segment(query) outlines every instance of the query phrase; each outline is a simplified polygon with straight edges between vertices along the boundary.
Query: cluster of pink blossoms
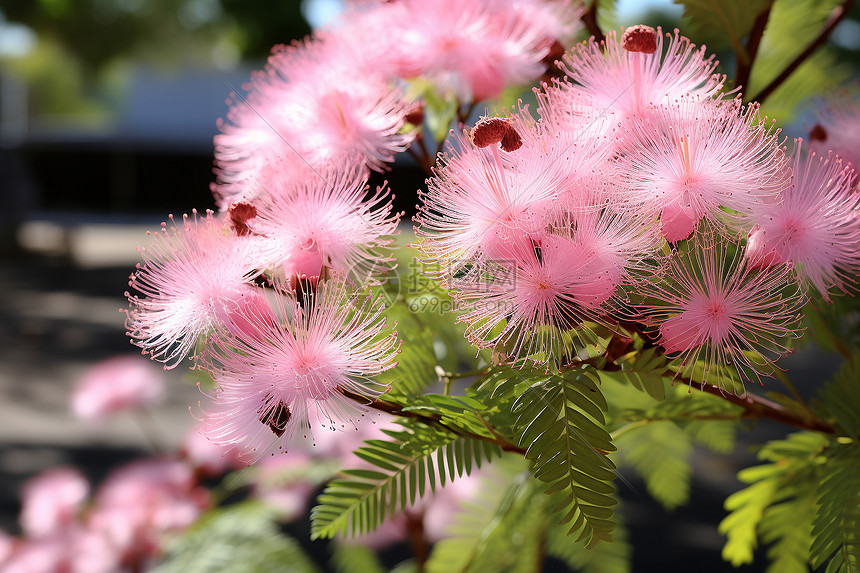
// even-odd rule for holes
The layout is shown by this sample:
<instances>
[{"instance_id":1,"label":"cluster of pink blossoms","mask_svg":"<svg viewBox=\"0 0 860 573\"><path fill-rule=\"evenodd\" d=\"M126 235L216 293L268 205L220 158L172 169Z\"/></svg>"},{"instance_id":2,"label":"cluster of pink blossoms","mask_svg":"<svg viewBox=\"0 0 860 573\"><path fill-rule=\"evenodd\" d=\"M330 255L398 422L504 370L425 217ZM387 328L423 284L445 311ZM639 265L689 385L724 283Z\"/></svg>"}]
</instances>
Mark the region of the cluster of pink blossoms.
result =
<instances>
[{"instance_id":1,"label":"cluster of pink blossoms","mask_svg":"<svg viewBox=\"0 0 860 573\"><path fill-rule=\"evenodd\" d=\"M525 105L503 118L482 119L468 134L455 135L455 151L444 157L424 196L416 221L422 249L445 286L453 291L471 343L494 350L506 360L565 361L595 339L590 333L596 323L610 328L635 321L687 370L699 362L705 373L730 366L744 378L755 378L790 348L790 340L799 333L807 283L829 301L831 294L855 289L860 263L860 196L853 168L838 157L805 152L798 139L789 157L776 129L758 114L758 106L723 97L723 78L713 74L717 63L683 37L636 25L620 37L611 32L604 43L583 42L563 57L564 79L536 91L538 120ZM516 132L517 145L505 145L509 132Z\"/></svg>"},{"instance_id":2,"label":"cluster of pink blossoms","mask_svg":"<svg viewBox=\"0 0 860 573\"><path fill-rule=\"evenodd\" d=\"M65 467L49 470L26 483L22 491L21 527L24 537L3 539L0 531L0 565L5 573L49 573L59 571L74 573L110 573L129 570L141 571L148 570L155 564L162 551L166 534L187 528L209 507L209 491L197 485L190 468L179 461L166 458L156 458L135 462L112 473L90 499L90 484L77 470Z\"/></svg>"},{"instance_id":3,"label":"cluster of pink blossoms","mask_svg":"<svg viewBox=\"0 0 860 573\"><path fill-rule=\"evenodd\" d=\"M264 71L257 73L245 87L247 96L233 95L231 108L215 139L216 181L211 188L221 210L238 200L254 198L270 189L271 178L298 169L325 169L332 164L355 163L381 172L397 153L409 148L423 120L421 92L435 89L438 97L448 94L462 103L498 97L507 86L529 84L546 72L548 66L579 29L578 10L563 0L442 0L430 3L419 0L380 1L355 2L334 28L316 32L310 40L275 48Z\"/></svg>"},{"instance_id":4,"label":"cluster of pink blossoms","mask_svg":"<svg viewBox=\"0 0 860 573\"><path fill-rule=\"evenodd\" d=\"M680 36L638 25L601 43L590 40L565 53L559 66L568 77L536 90L537 109L522 105L502 118L484 118L470 132L452 136L454 151L440 157L415 221L422 250L458 303L469 340L509 361L565 362L595 341L596 326L636 325L685 368L734 368L746 379L767 371L797 336L809 283L825 298L853 289L860 269L860 198L853 169L839 157L805 152L799 139L790 151L756 105L726 97L715 59ZM197 214L163 225L130 282L128 333L144 352L172 367L189 355L215 379L211 405L204 407L207 437L245 452L285 451L292 435L309 435L312 419L354 421L363 412L358 402L375 398L386 389L373 378L394 365L399 342L386 327L380 300L357 291L384 281L394 263L390 251L399 220L385 186L368 193L369 170L382 170L422 132L421 96L450 97L462 108L542 75L559 45L576 30L576 11L550 0L471 0L450 11L404 0L354 4L339 24L302 43L275 49L265 70L251 78L246 98L237 96L216 139L216 182L212 188L222 213Z\"/></svg>"},{"instance_id":5,"label":"cluster of pink blossoms","mask_svg":"<svg viewBox=\"0 0 860 573\"><path fill-rule=\"evenodd\" d=\"M162 225L151 246L140 250L144 260L130 279L128 334L144 353L172 368L189 356L215 380L211 404L204 407L206 435L215 442L235 445L245 454L284 450L294 434L308 435L312 418L354 422L363 409L354 402L374 398L386 389L372 378L395 365L399 342L386 327L379 298L357 293L363 286L381 283L393 267L392 242L401 214L392 213L391 198L385 185L368 194L369 171L381 171L422 132L424 95L452 99L464 107L480 99L499 96L506 87L534 81L547 71L548 63L578 29L578 11L562 0L472 0L445 8L416 1L354 3L334 28L318 32L307 41L275 48L265 69L252 77L245 96L236 95L215 142L216 181L211 188L221 213L196 213Z\"/></svg>"}]
</instances>

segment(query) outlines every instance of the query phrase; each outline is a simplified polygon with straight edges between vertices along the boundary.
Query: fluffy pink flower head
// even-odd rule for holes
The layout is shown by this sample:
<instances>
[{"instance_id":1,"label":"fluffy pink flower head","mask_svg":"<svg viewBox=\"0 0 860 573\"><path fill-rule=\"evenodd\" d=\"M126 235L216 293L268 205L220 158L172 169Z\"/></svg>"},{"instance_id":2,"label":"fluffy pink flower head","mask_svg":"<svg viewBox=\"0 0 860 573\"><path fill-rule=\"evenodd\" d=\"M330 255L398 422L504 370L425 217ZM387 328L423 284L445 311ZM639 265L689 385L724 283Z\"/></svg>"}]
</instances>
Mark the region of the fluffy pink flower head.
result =
<instances>
[{"instance_id":1,"label":"fluffy pink flower head","mask_svg":"<svg viewBox=\"0 0 860 573\"><path fill-rule=\"evenodd\" d=\"M673 254L661 279L640 283L638 291L646 300L637 307L644 319L657 328L659 339L667 354L680 359L679 374L701 361L705 379L726 367L738 371L742 379L759 379L759 373L770 373L776 358L790 351L790 340L799 336L804 296L793 286L792 271L787 265L773 266L761 271L749 269L741 252L731 253L729 249L741 249L736 245L728 245L709 232L701 232L681 250Z\"/></svg>"},{"instance_id":2,"label":"fluffy pink flower head","mask_svg":"<svg viewBox=\"0 0 860 573\"><path fill-rule=\"evenodd\" d=\"M128 334L144 353L172 368L194 349L200 337L212 331L222 320L225 302L251 301L260 295L257 288L250 285L250 278L259 272L254 241L247 237L236 237L223 222L210 212L200 218L195 211L191 217L183 216L181 224L171 219L171 225L163 224L160 232L155 233L153 246L140 249L144 261L130 278L129 286L142 295L126 293L130 303L126 323Z\"/></svg>"},{"instance_id":3,"label":"fluffy pink flower head","mask_svg":"<svg viewBox=\"0 0 860 573\"><path fill-rule=\"evenodd\" d=\"M445 92L453 93L464 101L497 98L507 86L525 84L539 77L546 69L546 64L542 61L556 41L565 42L578 28L577 9L562 2L542 0L519 1L513 0L440 0L430 3L419 0L404 0L385 7L389 11L388 40L389 52L387 59L398 75L404 78L423 77Z\"/></svg>"},{"instance_id":4,"label":"fluffy pink flower head","mask_svg":"<svg viewBox=\"0 0 860 573\"><path fill-rule=\"evenodd\" d=\"M268 265L281 265L287 277L298 276L319 277L326 271L347 275L359 284L378 282L393 265L390 249L401 213L392 213L392 196L384 186L369 195L367 183L369 172L348 162L344 164L327 164L315 170L298 170L288 175L276 172L271 174L268 196L256 202L257 216L247 224L252 232L265 238L264 257Z\"/></svg>"},{"instance_id":5,"label":"fluffy pink flower head","mask_svg":"<svg viewBox=\"0 0 860 573\"><path fill-rule=\"evenodd\" d=\"M199 517L209 504L208 492L196 484L192 470L181 461L165 458L153 458L134 462L113 472L100 487L97 493L94 507L89 515L89 527L94 531L102 532L120 552L125 560L135 562L155 555L161 547L165 533L178 531L190 525Z\"/></svg>"},{"instance_id":6,"label":"fluffy pink flower head","mask_svg":"<svg viewBox=\"0 0 860 573\"><path fill-rule=\"evenodd\" d=\"M522 145L509 153L500 148L501 141L479 149L463 136L457 138L457 151L442 160L435 177L429 180L427 193L421 195L422 201L415 219L417 236L423 240L421 246L429 258L439 263L442 269L452 269L475 258L492 259L505 258L512 243L527 251L533 239L542 235L558 205L559 197L569 191L582 178L592 173L604 159L599 153L590 153L590 146L549 134L523 109L518 114L506 119L508 126L519 134Z\"/></svg>"},{"instance_id":7,"label":"fluffy pink flower head","mask_svg":"<svg viewBox=\"0 0 860 573\"><path fill-rule=\"evenodd\" d=\"M285 162L291 166L317 168L325 163L341 161L344 156L355 156L361 164L380 171L411 143L415 133L400 133L405 117L412 105L385 75L376 72L363 61L363 52L348 42L339 42L335 34L291 46L275 47L264 72L256 74L246 86L248 93L245 97L236 96L225 121L218 124L222 133L214 137L217 181L212 188L219 208L224 209L237 200L254 198L266 187L259 181L261 169Z\"/></svg>"},{"instance_id":8,"label":"fluffy pink flower head","mask_svg":"<svg viewBox=\"0 0 860 573\"><path fill-rule=\"evenodd\" d=\"M714 220L730 217L737 222L749 217L762 202L772 201L784 185L788 174L783 151L778 138L779 130L767 125L759 115L757 106L751 105L743 109L738 100L722 103L708 101L700 102L685 98L680 103L655 109L649 122L631 122L626 148L627 152L621 166L622 180L620 186L626 198L640 209L657 211L663 235L670 243L688 238L702 219ZM721 207L728 208L733 215L728 215Z\"/></svg>"},{"instance_id":9,"label":"fluffy pink flower head","mask_svg":"<svg viewBox=\"0 0 860 573\"><path fill-rule=\"evenodd\" d=\"M809 149L820 156L826 156L828 149L840 157L845 162L850 162L856 170L860 164L860 106L856 90L854 97L850 97L846 94L834 99L819 115L819 123L814 126L810 132Z\"/></svg>"},{"instance_id":10,"label":"fluffy pink flower head","mask_svg":"<svg viewBox=\"0 0 860 573\"><path fill-rule=\"evenodd\" d=\"M62 467L49 470L26 482L21 491L22 508L20 518L21 527L26 534L32 537L39 537L54 533L74 523L89 493L89 485L85 477L76 468Z\"/></svg>"},{"instance_id":11,"label":"fluffy pink flower head","mask_svg":"<svg viewBox=\"0 0 860 573\"><path fill-rule=\"evenodd\" d=\"M559 88L566 93L584 92L590 95L600 110L613 110L623 119L647 117L655 105L663 105L691 95L699 99L719 97L725 78L714 73L717 63L712 56L706 58L704 45L698 49L675 30L674 35L664 34L658 27L655 52L649 53L626 50L616 32L610 30L604 42L599 44L592 39L577 46L564 57L563 69L574 84L562 83Z\"/></svg>"},{"instance_id":12,"label":"fluffy pink flower head","mask_svg":"<svg viewBox=\"0 0 860 573\"><path fill-rule=\"evenodd\" d=\"M355 295L348 295L342 283L327 281L318 286L315 294L306 294L303 306L285 294L275 299L266 315L246 316L246 322L257 324L258 334L232 329L212 339L211 346L218 363L207 365L218 385L208 416L210 422L209 437L217 443L236 444L244 453L287 450L290 439L297 432L309 434L308 410L315 407L330 423L351 421L362 409L354 401L378 396L386 388L371 378L394 366L399 347L395 333L386 334L380 299L367 298L361 302Z\"/></svg>"},{"instance_id":13,"label":"fluffy pink flower head","mask_svg":"<svg viewBox=\"0 0 860 573\"><path fill-rule=\"evenodd\" d=\"M631 270L640 267L643 257L651 252L656 239L640 219L597 210L569 215L567 224L532 240L528 247L512 244L506 257L479 263L457 282L455 296L464 313L459 319L467 324L466 335L473 344L491 348L518 359L542 353L544 362L567 355L582 341L574 331L585 321L600 321L600 315L608 311L621 294L620 288L629 282Z\"/></svg>"},{"instance_id":14,"label":"fluffy pink flower head","mask_svg":"<svg viewBox=\"0 0 860 573\"><path fill-rule=\"evenodd\" d=\"M763 268L774 264L791 263L799 276L809 282L830 302L830 293L837 289L843 292L856 289L860 266L860 193L857 189L857 178L852 166L844 164L830 152L825 158L812 153L805 155L801 147L801 141L797 139L793 161L791 183L781 193L779 202L761 206L756 224L750 235L746 254L751 266Z\"/></svg>"},{"instance_id":15,"label":"fluffy pink flower head","mask_svg":"<svg viewBox=\"0 0 860 573\"><path fill-rule=\"evenodd\" d=\"M162 399L164 391L164 374L147 360L138 356L118 357L103 361L90 369L79 379L72 396L72 408L77 417L88 420L100 420L124 411L157 403Z\"/></svg>"}]
</instances>

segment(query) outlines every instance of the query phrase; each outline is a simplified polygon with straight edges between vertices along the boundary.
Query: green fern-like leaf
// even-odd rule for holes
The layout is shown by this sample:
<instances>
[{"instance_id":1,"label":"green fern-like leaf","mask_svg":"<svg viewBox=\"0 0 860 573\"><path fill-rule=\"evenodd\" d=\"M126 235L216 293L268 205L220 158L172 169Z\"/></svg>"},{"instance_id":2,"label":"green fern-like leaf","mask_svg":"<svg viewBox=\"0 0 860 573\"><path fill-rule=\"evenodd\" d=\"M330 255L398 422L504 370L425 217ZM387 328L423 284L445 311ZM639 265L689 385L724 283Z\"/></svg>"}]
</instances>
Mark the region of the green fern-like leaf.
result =
<instances>
[{"instance_id":1,"label":"green fern-like leaf","mask_svg":"<svg viewBox=\"0 0 860 573\"><path fill-rule=\"evenodd\" d=\"M311 511L312 539L333 537L339 532L345 535L359 535L372 531L388 517L407 508L428 491L471 472L473 467L480 467L481 463L499 455L499 448L487 442L460 437L443 429L437 429L402 420L405 431L384 431L393 441L369 440L354 453L377 469L343 470L344 477L332 480L318 499L318 505Z\"/></svg>"},{"instance_id":2,"label":"green fern-like leaf","mask_svg":"<svg viewBox=\"0 0 860 573\"><path fill-rule=\"evenodd\" d=\"M462 505L461 510L454 515L447 529L450 536L436 543L427 563L428 573L447 573L452 571L480 573L487 571L532 571L539 557L540 547L547 520L544 508L545 499L538 481L532 479L522 458L505 457L481 478L481 484L472 499Z\"/></svg>"},{"instance_id":3,"label":"green fern-like leaf","mask_svg":"<svg viewBox=\"0 0 860 573\"><path fill-rule=\"evenodd\" d=\"M597 373L588 367L550 376L529 388L513 405L513 411L518 414L517 428L523 428L519 444L526 448L526 458L532 460L533 476L549 485L546 492L550 494L561 494L561 500L552 510L562 515L561 524L568 524L568 531L591 546L601 540L611 541L613 507L616 502L612 495L615 466L607 456L615 447L604 427L607 405L595 381L599 380Z\"/></svg>"},{"instance_id":4,"label":"green fern-like leaf","mask_svg":"<svg viewBox=\"0 0 860 573\"><path fill-rule=\"evenodd\" d=\"M759 526L762 541L769 546L767 556L769 560L767 573L805 573L809 571L810 541L816 506L815 499L815 489L802 482L799 486L785 485L780 491L781 495L791 497L786 501L770 506L765 511Z\"/></svg>"},{"instance_id":5,"label":"green fern-like leaf","mask_svg":"<svg viewBox=\"0 0 860 573\"><path fill-rule=\"evenodd\" d=\"M671 510L686 503L689 498L692 469L689 459L692 448L692 437L683 430L670 421L658 421L645 424L621 435L614 441L619 449L620 463L629 463L644 480L649 493L666 508Z\"/></svg>"},{"instance_id":6,"label":"green fern-like leaf","mask_svg":"<svg viewBox=\"0 0 860 573\"><path fill-rule=\"evenodd\" d=\"M584 573L628 573L632 568L631 560L632 554L632 547L627 541L627 532L622 520L618 522L614 530L612 543L601 543L592 548L587 548L580 544L570 543L566 528L550 523L547 533L546 546L546 554L564 562L573 570Z\"/></svg>"},{"instance_id":7,"label":"green fern-like leaf","mask_svg":"<svg viewBox=\"0 0 860 573\"><path fill-rule=\"evenodd\" d=\"M860 352L854 352L853 363L846 361L830 383L820 392L819 397L828 417L832 419L841 435L849 437L856 440L860 440L860 387L857 383L860 378Z\"/></svg>"},{"instance_id":8,"label":"green fern-like leaf","mask_svg":"<svg viewBox=\"0 0 860 573\"><path fill-rule=\"evenodd\" d=\"M227 571L239 573L277 573L284 570L284 564L290 563L290 570L299 573L314 573L319 570L304 553L298 543L282 534L274 520L274 514L257 502L247 502L212 511L184 534L170 541L165 561L152 573L210 573L214 571Z\"/></svg>"},{"instance_id":9,"label":"green fern-like leaf","mask_svg":"<svg viewBox=\"0 0 860 573\"><path fill-rule=\"evenodd\" d=\"M824 468L825 474L818 489L818 511L813 524L811 555L811 562L814 567L820 567L830 558L826 573L857 573L860 569L860 444L853 442L849 444L834 444L828 451L828 462Z\"/></svg>"},{"instance_id":10,"label":"green fern-like leaf","mask_svg":"<svg viewBox=\"0 0 860 573\"><path fill-rule=\"evenodd\" d=\"M790 435L787 439L769 442L759 453L759 458L770 463L745 469L738 473L738 479L751 485L727 497L725 508L731 512L719 525L719 531L727 536L727 541L723 549L723 558L736 566L752 562L754 551L758 545L758 532L766 541L778 543L784 539L800 536L802 532L794 529L775 527L781 524L773 518L765 519L766 512L773 513L772 505L787 500L799 500L817 489L822 470L822 453L828 443L828 437L812 432L800 432Z\"/></svg>"}]
</instances>

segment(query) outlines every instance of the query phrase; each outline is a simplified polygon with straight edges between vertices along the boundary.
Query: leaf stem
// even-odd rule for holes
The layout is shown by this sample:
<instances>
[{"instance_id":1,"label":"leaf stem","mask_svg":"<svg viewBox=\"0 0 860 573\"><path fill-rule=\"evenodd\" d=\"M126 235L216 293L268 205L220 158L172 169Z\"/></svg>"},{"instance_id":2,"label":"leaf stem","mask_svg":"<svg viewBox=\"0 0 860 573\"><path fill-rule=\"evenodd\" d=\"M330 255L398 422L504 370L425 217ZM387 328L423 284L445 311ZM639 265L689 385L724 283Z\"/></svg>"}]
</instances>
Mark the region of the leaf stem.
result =
<instances>
[{"instance_id":1,"label":"leaf stem","mask_svg":"<svg viewBox=\"0 0 860 573\"><path fill-rule=\"evenodd\" d=\"M741 417L751 419L768 419L799 428L831 434L835 433L835 429L828 423L815 417L808 420L794 413L777 403L757 395L747 392L743 397L727 392L716 385L696 382L687 378L676 376L673 381L693 387L698 387L705 392L720 397L729 402L744 408L745 412Z\"/></svg>"},{"instance_id":2,"label":"leaf stem","mask_svg":"<svg viewBox=\"0 0 860 573\"><path fill-rule=\"evenodd\" d=\"M407 410L402 406L393 402L377 399L368 400L367 398L354 393L345 388L338 386L337 391L345 397L365 407L397 416L413 419L429 426L446 430L460 436L488 442L497 445L504 451L512 452L525 455L526 450L509 442L496 433L491 437L471 432L461 428L448 426L441 421L441 415L430 413L431 414Z\"/></svg>"},{"instance_id":3,"label":"leaf stem","mask_svg":"<svg viewBox=\"0 0 860 573\"><path fill-rule=\"evenodd\" d=\"M855 0L846 0L844 3L834 8L824 25L812 42L791 62L787 65L785 69L754 97L747 100L761 103L786 81L797 68L802 64L819 48L825 43L834 29L850 11L853 7Z\"/></svg>"},{"instance_id":4,"label":"leaf stem","mask_svg":"<svg viewBox=\"0 0 860 573\"><path fill-rule=\"evenodd\" d=\"M734 87L743 90L747 88L751 72L771 11L773 4L772 0L763 11L756 17L747 42L744 58L738 58L736 77L735 76Z\"/></svg>"},{"instance_id":5,"label":"leaf stem","mask_svg":"<svg viewBox=\"0 0 860 573\"><path fill-rule=\"evenodd\" d=\"M581 20L598 43L605 42L605 36L599 26L597 19L597 13L599 0L594 0L586 11L581 15Z\"/></svg>"}]
</instances>

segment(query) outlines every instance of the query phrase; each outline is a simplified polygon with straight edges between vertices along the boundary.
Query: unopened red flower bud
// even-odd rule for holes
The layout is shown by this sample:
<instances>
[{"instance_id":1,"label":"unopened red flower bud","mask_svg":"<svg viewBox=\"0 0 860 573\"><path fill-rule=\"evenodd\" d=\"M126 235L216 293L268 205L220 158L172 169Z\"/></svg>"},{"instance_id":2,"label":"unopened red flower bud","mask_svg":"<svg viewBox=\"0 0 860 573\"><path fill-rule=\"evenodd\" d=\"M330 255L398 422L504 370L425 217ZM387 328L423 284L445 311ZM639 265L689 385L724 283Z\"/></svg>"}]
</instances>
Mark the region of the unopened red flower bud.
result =
<instances>
[{"instance_id":1,"label":"unopened red flower bud","mask_svg":"<svg viewBox=\"0 0 860 573\"><path fill-rule=\"evenodd\" d=\"M823 142L827 140L828 135L826 129L822 126L820 124L816 124L810 132L810 141L819 141Z\"/></svg>"},{"instance_id":2,"label":"unopened red flower bud","mask_svg":"<svg viewBox=\"0 0 860 573\"><path fill-rule=\"evenodd\" d=\"M257 209L251 202L245 201L238 201L229 206L228 212L232 227L237 236L244 236L250 233L250 229L246 222L257 216Z\"/></svg>"},{"instance_id":3,"label":"unopened red flower bud","mask_svg":"<svg viewBox=\"0 0 860 573\"><path fill-rule=\"evenodd\" d=\"M501 143L502 150L509 152L517 150L522 144L522 140L513 125L511 121L505 118L493 117L480 119L470 133L471 139L474 145L481 148L498 143Z\"/></svg>"},{"instance_id":4,"label":"unopened red flower bud","mask_svg":"<svg viewBox=\"0 0 860 573\"><path fill-rule=\"evenodd\" d=\"M657 33L655 29L649 26L643 25L636 25L626 29L622 37L622 47L626 50L632 52L638 52L648 54L653 54L657 48Z\"/></svg>"},{"instance_id":5,"label":"unopened red flower bud","mask_svg":"<svg viewBox=\"0 0 860 573\"><path fill-rule=\"evenodd\" d=\"M513 126L509 126L509 128L501 140L501 148L508 153L519 149L522 145L522 140L520 136Z\"/></svg>"},{"instance_id":6,"label":"unopened red flower bud","mask_svg":"<svg viewBox=\"0 0 860 573\"><path fill-rule=\"evenodd\" d=\"M404 118L407 123L414 125L419 126L423 124L425 115L424 110L424 102L419 101L414 103L413 107L407 112Z\"/></svg>"},{"instance_id":7,"label":"unopened red flower bud","mask_svg":"<svg viewBox=\"0 0 860 573\"><path fill-rule=\"evenodd\" d=\"M479 120L469 134L474 145L481 148L501 142L504 137L510 128L510 123L507 119L498 117L486 117Z\"/></svg>"}]
</instances>

